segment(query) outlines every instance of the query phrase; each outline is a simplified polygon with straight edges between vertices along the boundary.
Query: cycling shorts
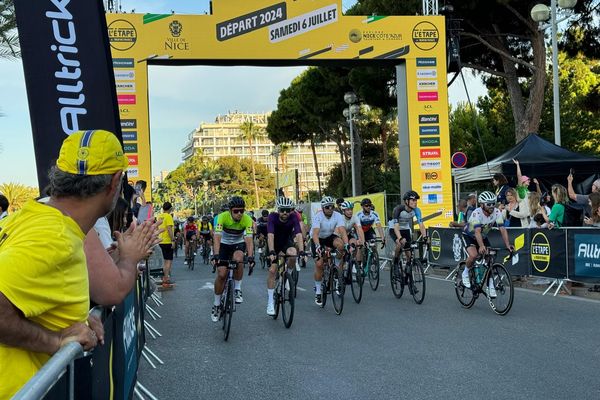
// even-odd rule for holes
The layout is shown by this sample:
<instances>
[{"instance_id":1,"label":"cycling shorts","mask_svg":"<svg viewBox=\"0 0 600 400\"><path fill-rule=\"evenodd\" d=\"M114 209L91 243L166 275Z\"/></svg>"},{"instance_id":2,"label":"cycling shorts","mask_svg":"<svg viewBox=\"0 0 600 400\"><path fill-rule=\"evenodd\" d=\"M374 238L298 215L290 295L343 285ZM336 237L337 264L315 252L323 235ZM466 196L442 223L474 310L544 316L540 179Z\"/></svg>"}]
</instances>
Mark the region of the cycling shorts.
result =
<instances>
[{"instance_id":1,"label":"cycling shorts","mask_svg":"<svg viewBox=\"0 0 600 400\"><path fill-rule=\"evenodd\" d=\"M410 249L411 247L412 238L411 231L407 229L400 229L400 233L401 237L402 238L406 239L403 249ZM389 232L390 236L394 242L398 239L393 229L390 229Z\"/></svg>"}]
</instances>

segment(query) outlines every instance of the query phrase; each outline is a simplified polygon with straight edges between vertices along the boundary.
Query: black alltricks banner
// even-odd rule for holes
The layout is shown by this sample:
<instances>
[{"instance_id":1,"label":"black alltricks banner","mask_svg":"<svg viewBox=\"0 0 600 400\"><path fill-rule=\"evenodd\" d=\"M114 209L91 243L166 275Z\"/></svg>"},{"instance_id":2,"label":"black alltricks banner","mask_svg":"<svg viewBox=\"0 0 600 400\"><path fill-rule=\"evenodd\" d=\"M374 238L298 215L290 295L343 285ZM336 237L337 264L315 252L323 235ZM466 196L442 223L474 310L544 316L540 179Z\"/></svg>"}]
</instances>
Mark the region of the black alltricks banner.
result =
<instances>
[{"instance_id":1,"label":"black alltricks banner","mask_svg":"<svg viewBox=\"0 0 600 400\"><path fill-rule=\"evenodd\" d=\"M41 190L46 186L48 169L54 164L64 137L78 130L93 129L105 129L115 133L121 141L121 134L115 84L103 5L100 0L14 0L29 106L37 168L38 181Z\"/></svg>"}]
</instances>

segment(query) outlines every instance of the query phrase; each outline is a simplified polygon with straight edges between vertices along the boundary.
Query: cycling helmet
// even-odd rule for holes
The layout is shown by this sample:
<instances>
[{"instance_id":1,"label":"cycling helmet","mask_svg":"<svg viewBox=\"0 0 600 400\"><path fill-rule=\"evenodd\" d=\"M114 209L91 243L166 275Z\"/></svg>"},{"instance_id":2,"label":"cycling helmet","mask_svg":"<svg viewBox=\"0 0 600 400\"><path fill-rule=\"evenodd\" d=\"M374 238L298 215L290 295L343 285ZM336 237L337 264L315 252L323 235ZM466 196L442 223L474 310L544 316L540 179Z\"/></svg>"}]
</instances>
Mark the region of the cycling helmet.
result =
<instances>
[{"instance_id":1,"label":"cycling helmet","mask_svg":"<svg viewBox=\"0 0 600 400\"><path fill-rule=\"evenodd\" d=\"M336 206L338 206L338 207L346 200L343 198L337 198L335 202Z\"/></svg>"},{"instance_id":2,"label":"cycling helmet","mask_svg":"<svg viewBox=\"0 0 600 400\"><path fill-rule=\"evenodd\" d=\"M202 217L202 221L204 222L208 222L209 220L208 215L207 217L206 215Z\"/></svg>"},{"instance_id":3,"label":"cycling helmet","mask_svg":"<svg viewBox=\"0 0 600 400\"><path fill-rule=\"evenodd\" d=\"M284 197L278 197L277 201L276 202L276 208L294 208L294 203L291 199Z\"/></svg>"},{"instance_id":4,"label":"cycling helmet","mask_svg":"<svg viewBox=\"0 0 600 400\"><path fill-rule=\"evenodd\" d=\"M403 196L402 199L405 201L412 199L414 200L418 200L420 197L418 193L412 190L409 190L411 191L407 191Z\"/></svg>"},{"instance_id":5,"label":"cycling helmet","mask_svg":"<svg viewBox=\"0 0 600 400\"><path fill-rule=\"evenodd\" d=\"M372 205L372 201L368 198L365 198L361 200L361 206L363 206Z\"/></svg>"},{"instance_id":6,"label":"cycling helmet","mask_svg":"<svg viewBox=\"0 0 600 400\"><path fill-rule=\"evenodd\" d=\"M245 208L245 202L243 198L239 196L233 196L230 200L228 205L229 209L236 208Z\"/></svg>"},{"instance_id":7,"label":"cycling helmet","mask_svg":"<svg viewBox=\"0 0 600 400\"><path fill-rule=\"evenodd\" d=\"M267 217L269 215L269 211L265 209L264 208L261 212L261 216L263 217Z\"/></svg>"},{"instance_id":8,"label":"cycling helmet","mask_svg":"<svg viewBox=\"0 0 600 400\"><path fill-rule=\"evenodd\" d=\"M228 211L229 209L229 204L227 203L223 204L222 203L220 210L221 212Z\"/></svg>"},{"instance_id":9,"label":"cycling helmet","mask_svg":"<svg viewBox=\"0 0 600 400\"><path fill-rule=\"evenodd\" d=\"M194 218L195 217L191 216L187 218L187 220L189 223L193 223L194 222Z\"/></svg>"},{"instance_id":10,"label":"cycling helmet","mask_svg":"<svg viewBox=\"0 0 600 400\"><path fill-rule=\"evenodd\" d=\"M353 203L350 201L344 201L344 202L340 204L340 206L341 210L350 209L352 210L353 208Z\"/></svg>"},{"instance_id":11,"label":"cycling helmet","mask_svg":"<svg viewBox=\"0 0 600 400\"><path fill-rule=\"evenodd\" d=\"M321 206L333 205L335 202L335 200L330 196L326 196L322 198L321 202Z\"/></svg>"},{"instance_id":12,"label":"cycling helmet","mask_svg":"<svg viewBox=\"0 0 600 400\"><path fill-rule=\"evenodd\" d=\"M478 195L478 202L481 203L496 203L497 199L496 195L493 193L489 191L485 191Z\"/></svg>"}]
</instances>

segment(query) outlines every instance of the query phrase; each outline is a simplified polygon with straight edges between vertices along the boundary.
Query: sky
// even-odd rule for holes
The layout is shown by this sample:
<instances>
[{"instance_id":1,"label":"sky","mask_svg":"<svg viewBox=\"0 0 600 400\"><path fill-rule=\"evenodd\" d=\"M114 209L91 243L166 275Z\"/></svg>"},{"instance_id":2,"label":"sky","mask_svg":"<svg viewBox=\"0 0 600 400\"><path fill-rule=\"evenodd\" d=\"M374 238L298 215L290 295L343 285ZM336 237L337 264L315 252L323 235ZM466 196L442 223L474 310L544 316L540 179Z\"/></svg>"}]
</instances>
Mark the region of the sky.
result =
<instances>
[{"instance_id":1,"label":"sky","mask_svg":"<svg viewBox=\"0 0 600 400\"><path fill-rule=\"evenodd\" d=\"M181 151L187 140L188 134L203 122L212 122L217 114L225 114L230 110L257 113L275 110L280 90L286 88L305 67L215 67L197 66L177 67L149 66L150 121L152 164L152 175L158 175L161 170L173 170L181 161ZM19 60L0 60L0 183L14 182L37 187L37 179L31 130L22 64ZM129 12L134 9L136 13L168 13L172 11L183 14L201 14L208 11L208 0L178 0L164 1L142 0L121 0L123 11ZM478 79L469 73L464 73L472 102L485 93L485 89ZM466 100L465 89L458 78L449 90L449 99L451 104ZM343 0L344 11L353 4L355 0Z\"/></svg>"}]
</instances>

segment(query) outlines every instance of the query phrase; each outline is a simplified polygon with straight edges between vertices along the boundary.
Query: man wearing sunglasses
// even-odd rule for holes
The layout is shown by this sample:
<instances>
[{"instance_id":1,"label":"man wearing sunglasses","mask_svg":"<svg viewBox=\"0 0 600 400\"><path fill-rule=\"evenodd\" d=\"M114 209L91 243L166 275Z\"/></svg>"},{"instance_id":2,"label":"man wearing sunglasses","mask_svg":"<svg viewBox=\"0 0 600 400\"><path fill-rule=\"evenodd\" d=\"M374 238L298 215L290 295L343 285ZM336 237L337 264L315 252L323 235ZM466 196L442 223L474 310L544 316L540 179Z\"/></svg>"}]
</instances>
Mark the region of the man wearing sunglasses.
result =
<instances>
[{"instance_id":1,"label":"man wearing sunglasses","mask_svg":"<svg viewBox=\"0 0 600 400\"><path fill-rule=\"evenodd\" d=\"M382 240L382 247L385 247L385 237L383 227L382 229L380 218L377 212L374 211L372 202L369 198L365 198L361 200L362 211L357 212L357 216L361 224L364 235L365 241L369 241L376 238L375 230L373 229L373 225L377 226L379 236Z\"/></svg>"},{"instance_id":2,"label":"man wearing sunglasses","mask_svg":"<svg viewBox=\"0 0 600 400\"><path fill-rule=\"evenodd\" d=\"M339 269L344 250L348 245L348 239L345 228L344 217L339 213L334 211L334 206L335 200L329 196L325 196L321 201L321 206L322 210L313 218L311 230L313 257L316 257L314 277L316 290L315 301L317 305L321 306L322 302L322 296L321 289L323 270L323 261L321 257L323 247L336 248L338 255L334 262Z\"/></svg>"},{"instance_id":3,"label":"man wearing sunglasses","mask_svg":"<svg viewBox=\"0 0 600 400\"><path fill-rule=\"evenodd\" d=\"M219 318L221 297L228 272L226 267L229 260L237 261L238 265L234 272L234 288L235 302L238 304L243 302L241 287L243 272L244 253L248 251L249 275L254 267L253 226L253 222L250 216L245 213L245 201L240 196L233 196L229 203L229 210L218 215L214 233L214 253L213 260L217 268L217 274L214 285L214 303L212 309L211 316L212 322L218 322Z\"/></svg>"},{"instance_id":4,"label":"man wearing sunglasses","mask_svg":"<svg viewBox=\"0 0 600 400\"><path fill-rule=\"evenodd\" d=\"M279 197L276 202L277 212L270 213L268 217L267 230L267 239L269 252L269 256L271 263L268 274L267 283L268 300L267 309L267 314L271 316L275 315L274 300L274 296L275 276L277 268L277 257L284 255L305 257L304 246L300 222L294 208L294 204L291 199L283 197ZM295 268L296 258L291 257L286 260L288 272ZM299 254L294 244L295 240L298 244Z\"/></svg>"},{"instance_id":5,"label":"man wearing sunglasses","mask_svg":"<svg viewBox=\"0 0 600 400\"><path fill-rule=\"evenodd\" d=\"M395 257L394 264L398 263L398 258L402 249L406 250L410 250L413 230L414 220L419 224L419 229L422 237L426 239L427 233L422 218L421 210L417 207L417 201L421 198L417 192L410 190L403 195L403 203L395 207L392 214L394 223L389 232L392 239L396 244L395 251ZM408 252L408 257L412 256L412 252Z\"/></svg>"},{"instance_id":6,"label":"man wearing sunglasses","mask_svg":"<svg viewBox=\"0 0 600 400\"><path fill-rule=\"evenodd\" d=\"M469 276L469 270L473 265L478 254L485 255L487 250L486 247L490 245L487 235L493 226L497 226L501 233L505 245L509 252L513 252L514 248L510 244L507 231L504 225L504 219L500 210L496 206L497 197L493 192L485 191L479 195L478 200L480 207L474 210L471 215L467 224L464 228L462 237L468 254L466 262L466 267L463 272L462 277L463 285L469 289L471 286ZM496 297L496 292L494 287L492 278L491 278L488 286L490 298Z\"/></svg>"}]
</instances>

